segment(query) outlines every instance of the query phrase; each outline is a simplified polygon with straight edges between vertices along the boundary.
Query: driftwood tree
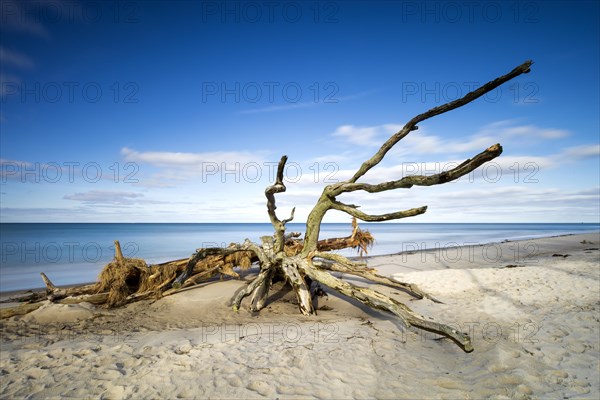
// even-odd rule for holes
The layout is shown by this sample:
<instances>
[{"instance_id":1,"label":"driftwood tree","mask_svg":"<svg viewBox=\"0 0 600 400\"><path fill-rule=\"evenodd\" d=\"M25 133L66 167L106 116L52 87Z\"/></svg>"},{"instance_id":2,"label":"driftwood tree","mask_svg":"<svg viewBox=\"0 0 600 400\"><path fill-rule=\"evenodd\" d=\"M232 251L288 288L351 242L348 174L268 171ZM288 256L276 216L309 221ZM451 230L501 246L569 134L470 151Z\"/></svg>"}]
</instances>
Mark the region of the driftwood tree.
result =
<instances>
[{"instance_id":1,"label":"driftwood tree","mask_svg":"<svg viewBox=\"0 0 600 400\"><path fill-rule=\"evenodd\" d=\"M491 81L461 98L430 110L413 118L398 132L389 138L371 158L363 163L356 173L348 180L326 186L316 204L311 211L306 222L306 231L301 253L289 257L285 251L285 225L294 218L294 209L289 218L281 220L276 214L275 195L287 191L282 176L288 156L283 156L279 162L276 181L265 190L268 214L275 231L274 236L263 237L260 245L249 241L226 248L201 249L190 258L187 270L176 279L175 286L183 283L193 270L195 264L209 255L227 255L235 252L250 251L259 259L260 273L246 288L238 293L233 300L233 307L236 311L245 297L250 295L250 309L257 312L265 306L273 277L278 273L285 275L297 296L300 312L306 316L314 313L310 286L310 282L318 282L374 308L389 312L397 316L408 327L413 326L440 334L453 340L466 351L473 350L469 336L446 325L425 319L415 314L405 305L372 289L356 286L335 277L327 271L332 270L356 275L402 288L420 298L425 297L422 292L410 285L393 281L384 282L363 264L356 263L340 255L319 251L318 242L321 223L328 210L338 210L364 221L380 221L395 220L415 216L426 212L426 206L380 215L370 215L360 211L358 206L343 203L337 199L342 194L357 191L375 193L415 186L428 186L441 184L452 181L471 172L486 162L498 157L502 151L500 144L495 144L451 170L428 176L406 176L397 180L373 184L358 182L366 173L379 164L390 149L411 132L418 129L417 123L460 107L471 102L517 76L530 71L531 61L527 61L507 74Z\"/></svg>"},{"instance_id":2,"label":"driftwood tree","mask_svg":"<svg viewBox=\"0 0 600 400\"><path fill-rule=\"evenodd\" d=\"M379 275L363 264L328 251L348 247L364 247L373 239L355 226L352 237L332 240L319 240L321 223L328 210L338 210L363 221L384 221L401 219L426 213L427 206L377 215L367 214L359 210L359 206L341 202L338 198L341 194L359 191L375 193L399 189L443 184L457 179L500 155L502 151L500 144L495 144L450 170L428 176L416 175L400 177L396 180L372 184L358 181L381 162L390 149L410 133L418 129L418 124L428 119L466 105L514 78L529 71L533 61L527 61L508 73L489 82L461 98L434 108L413 118L399 131L390 137L371 158L364 162L350 179L326 186L316 204L310 212L306 224L306 232L302 241L297 234L286 234L286 224L294 219L294 208L289 218L281 219L277 216L275 195L287 191L282 176L288 156L281 157L275 182L266 188L267 211L275 232L273 236L263 236L260 244L247 240L240 244L232 244L225 248L200 248L190 258L148 267L142 260L124 259L117 244L116 258L102 273L100 283L92 288L71 289L71 293L57 288L43 275L50 296L55 300L69 302L68 296L86 294L82 299L94 299L99 303L117 305L147 297L151 294L169 295L214 275L219 272L235 275L231 266L247 267L256 261L260 268L257 276L231 300L233 309L238 311L244 298L249 297L249 310L258 311L265 307L273 280L276 276L283 276L291 285L297 297L300 313L307 315L314 314L313 295L320 283L344 295L355 299L373 308L395 314L406 327L415 327L436 333L452 340L468 353L473 350L469 335L450 327L415 314L406 305L373 289L353 285L331 274L332 271L359 276L371 281L400 289L419 299L426 298L437 301L413 285ZM137 280L136 293L112 289L125 287L133 275ZM124 267L130 272L122 274Z\"/></svg>"}]
</instances>

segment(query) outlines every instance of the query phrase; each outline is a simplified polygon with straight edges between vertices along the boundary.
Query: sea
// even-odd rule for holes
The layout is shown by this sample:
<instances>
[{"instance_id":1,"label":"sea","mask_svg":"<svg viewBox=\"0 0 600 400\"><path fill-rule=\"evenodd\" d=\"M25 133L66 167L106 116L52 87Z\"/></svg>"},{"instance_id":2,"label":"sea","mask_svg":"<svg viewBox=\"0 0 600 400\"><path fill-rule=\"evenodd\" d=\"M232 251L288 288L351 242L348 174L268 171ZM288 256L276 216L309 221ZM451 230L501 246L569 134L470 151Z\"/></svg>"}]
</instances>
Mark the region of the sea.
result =
<instances>
[{"instance_id":1,"label":"sea","mask_svg":"<svg viewBox=\"0 0 600 400\"><path fill-rule=\"evenodd\" d=\"M189 257L197 248L206 247L225 246L233 242L242 242L247 238L258 243L261 236L274 234L270 223L1 223L0 228L0 292L38 288L44 286L39 274L43 272L57 285L69 285L95 281L100 271L114 256L114 240L120 241L124 256L141 258L151 264ZM495 243L507 240L518 240L561 235L596 232L600 231L600 224L588 223L483 223L479 224L409 223L360 223L361 229L370 231L376 240L368 255L396 254L401 252L462 245ZM352 229L350 223L324 223L321 227L320 239L350 236ZM305 224L289 223L286 231L304 233ZM356 250L346 249L338 252L348 256L357 256Z\"/></svg>"}]
</instances>

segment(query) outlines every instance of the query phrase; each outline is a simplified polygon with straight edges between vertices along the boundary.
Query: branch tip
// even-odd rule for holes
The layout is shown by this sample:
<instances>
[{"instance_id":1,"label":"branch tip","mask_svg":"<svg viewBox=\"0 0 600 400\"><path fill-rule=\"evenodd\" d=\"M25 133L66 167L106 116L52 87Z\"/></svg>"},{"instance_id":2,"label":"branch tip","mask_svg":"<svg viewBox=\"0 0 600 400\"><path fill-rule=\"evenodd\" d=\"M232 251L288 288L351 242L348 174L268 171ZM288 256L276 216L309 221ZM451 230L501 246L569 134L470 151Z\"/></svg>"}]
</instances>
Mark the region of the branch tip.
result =
<instances>
[{"instance_id":1,"label":"branch tip","mask_svg":"<svg viewBox=\"0 0 600 400\"><path fill-rule=\"evenodd\" d=\"M114 241L115 249L115 258L117 261L118 262L123 262L124 260L124 256L123 256L120 244L118 240L116 240Z\"/></svg>"},{"instance_id":2,"label":"branch tip","mask_svg":"<svg viewBox=\"0 0 600 400\"><path fill-rule=\"evenodd\" d=\"M284 168L288 158L287 155L283 155L280 160L278 166L277 175L275 184L282 184L283 182L283 178Z\"/></svg>"},{"instance_id":3,"label":"branch tip","mask_svg":"<svg viewBox=\"0 0 600 400\"><path fill-rule=\"evenodd\" d=\"M498 143L489 147L486 151L499 155L501 154L503 150L502 146Z\"/></svg>"}]
</instances>

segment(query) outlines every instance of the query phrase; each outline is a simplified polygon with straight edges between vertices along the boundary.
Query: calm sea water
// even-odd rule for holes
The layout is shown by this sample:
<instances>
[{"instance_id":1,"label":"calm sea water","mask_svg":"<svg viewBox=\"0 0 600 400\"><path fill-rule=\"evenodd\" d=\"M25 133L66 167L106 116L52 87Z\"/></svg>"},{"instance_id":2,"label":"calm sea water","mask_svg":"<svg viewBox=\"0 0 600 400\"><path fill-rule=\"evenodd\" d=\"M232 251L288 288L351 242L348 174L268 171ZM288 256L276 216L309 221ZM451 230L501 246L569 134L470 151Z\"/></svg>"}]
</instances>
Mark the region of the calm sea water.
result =
<instances>
[{"instance_id":1,"label":"calm sea water","mask_svg":"<svg viewBox=\"0 0 600 400\"><path fill-rule=\"evenodd\" d=\"M39 273L44 271L55 284L62 285L94 281L102 267L114 257L114 240L119 240L125 256L143 258L149 263L157 263L187 257L200 247L225 246L232 242L241 242L246 238L257 242L261 236L273 234L271 225L267 223L213 224L178 224L146 223L142 224L54 223L0 224L0 292L33 288L43 286ZM407 250L493 242L549 236L600 231L600 224L427 224L403 223L360 223L361 228L371 231L377 241L369 254L374 255L396 253ZM351 224L323 224L320 238L345 237L351 233ZM289 223L288 231L304 232L304 224ZM343 250L341 254L356 255L352 250Z\"/></svg>"}]
</instances>

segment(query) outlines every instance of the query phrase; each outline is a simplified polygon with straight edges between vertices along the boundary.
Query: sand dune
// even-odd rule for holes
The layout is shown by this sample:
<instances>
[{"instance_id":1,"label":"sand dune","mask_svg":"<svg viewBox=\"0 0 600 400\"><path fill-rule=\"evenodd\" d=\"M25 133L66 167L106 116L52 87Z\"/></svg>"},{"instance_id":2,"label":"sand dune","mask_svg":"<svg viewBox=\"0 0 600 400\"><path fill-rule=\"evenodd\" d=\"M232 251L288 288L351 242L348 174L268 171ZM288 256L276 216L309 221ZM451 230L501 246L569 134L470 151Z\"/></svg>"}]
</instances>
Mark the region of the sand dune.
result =
<instances>
[{"instance_id":1,"label":"sand dune","mask_svg":"<svg viewBox=\"0 0 600 400\"><path fill-rule=\"evenodd\" d=\"M280 286L270 294L276 300L260 313L232 312L227 303L244 281L218 281L154 302L141 302L116 310L97 309L88 304L68 305L49 304L25 316L2 321L0 372L0 397L5 398L83 398L421 398L475 399L486 398L600 398L600 233L478 246L436 250L370 258L368 262L383 274L414 283L443 301L444 305L425 300L412 301L407 295L376 285L371 285L394 296L422 314L471 333L475 351L469 355L447 340L439 340L434 334L403 329L395 318L374 311L332 293L318 304L327 307L311 318L299 315L292 295ZM367 284L359 279L347 278L356 284Z\"/></svg>"}]
</instances>

